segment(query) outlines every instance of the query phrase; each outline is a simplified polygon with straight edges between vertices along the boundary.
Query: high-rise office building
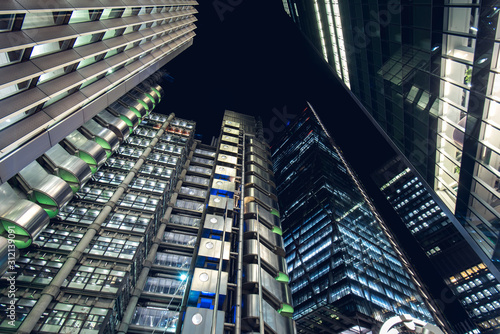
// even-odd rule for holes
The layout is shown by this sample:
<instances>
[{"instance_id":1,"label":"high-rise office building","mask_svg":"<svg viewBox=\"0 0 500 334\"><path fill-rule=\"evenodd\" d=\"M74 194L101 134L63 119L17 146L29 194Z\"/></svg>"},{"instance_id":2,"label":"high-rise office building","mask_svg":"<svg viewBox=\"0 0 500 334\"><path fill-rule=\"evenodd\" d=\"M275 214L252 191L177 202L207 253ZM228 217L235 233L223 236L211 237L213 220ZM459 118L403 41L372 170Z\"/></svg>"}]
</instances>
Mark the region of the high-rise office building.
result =
<instances>
[{"instance_id":1,"label":"high-rise office building","mask_svg":"<svg viewBox=\"0 0 500 334\"><path fill-rule=\"evenodd\" d=\"M500 228L498 223L500 216L499 168L500 140L498 113L499 92L498 87L498 4L494 1L406 1L288 0L286 10L364 107L372 119L413 165L415 169L457 218L465 229L459 229L470 242L475 242L480 249L478 255L496 277L500 280Z\"/></svg>"},{"instance_id":2,"label":"high-rise office building","mask_svg":"<svg viewBox=\"0 0 500 334\"><path fill-rule=\"evenodd\" d=\"M457 230L450 219L437 204L432 195L420 180L400 158L395 158L389 162L374 175L376 182L410 232L431 261L437 272L450 288L456 297L467 311L471 321L465 319L452 325L456 333L472 333L476 332L487 333L496 333L500 328L500 284L463 237ZM447 303L454 300L454 296L447 296Z\"/></svg>"},{"instance_id":3,"label":"high-rise office building","mask_svg":"<svg viewBox=\"0 0 500 334\"><path fill-rule=\"evenodd\" d=\"M4 1L0 6L0 103L2 111L0 115L0 248L2 272L9 270L3 278L10 278L12 291L3 293L1 332L84 332L101 333L112 330L116 324L117 315L122 314L130 298L130 284L135 285L145 252L152 244L151 237L156 228L156 215L170 186L168 179L171 169L153 162L140 168L151 150L150 143L159 141L148 136L160 129L148 130L149 123L162 128L161 132L180 130L162 116L152 116L151 112L165 94L157 83L162 74L156 71L192 44L197 1L133 1ZM132 146L132 160L119 158L116 167L123 163L121 170L104 172L117 158L111 156L124 141ZM105 257L87 259L87 253ZM77 291L95 291L85 297ZM100 230L101 225L108 226L111 230ZM126 172L133 167L138 168L132 173ZM142 133L129 137L135 130ZM172 145L163 143L165 150ZM127 188L128 193L118 200ZM145 128L136 128L141 122Z\"/></svg>"},{"instance_id":4,"label":"high-rise office building","mask_svg":"<svg viewBox=\"0 0 500 334\"><path fill-rule=\"evenodd\" d=\"M134 93L133 89L193 43L196 1L189 0L145 1L136 0L118 1L23 1L3 1L0 7L0 110L0 182L4 183L45 151L52 147L128 92L131 99L137 100L141 92ZM138 101L139 109L149 108L148 103Z\"/></svg>"},{"instance_id":5,"label":"high-rise office building","mask_svg":"<svg viewBox=\"0 0 500 334\"><path fill-rule=\"evenodd\" d=\"M268 148L263 144L261 127L255 118L226 111L220 137L209 146L194 140L195 123L175 117L148 112L143 103L151 110L164 94L160 85L141 85L131 93L139 97L133 100L128 93L71 134L0 186L0 214L5 244L2 256L2 268L7 270L0 282L0 333L137 333L160 332L177 333L294 333L293 312L277 206ZM131 110L144 111L140 118ZM89 131L97 132L91 139L87 138ZM12 254L11 243L15 244L17 251ZM98 127L105 119L107 127Z\"/></svg>"},{"instance_id":6,"label":"high-rise office building","mask_svg":"<svg viewBox=\"0 0 500 334\"><path fill-rule=\"evenodd\" d=\"M376 210L338 148L334 143L310 105L287 128L282 138L273 145L274 170L281 210L281 219L294 306L298 333L324 332L329 333L377 333L382 323L395 315L409 314L418 319L435 323L446 332L450 332L448 325L431 300L402 251Z\"/></svg>"}]
</instances>

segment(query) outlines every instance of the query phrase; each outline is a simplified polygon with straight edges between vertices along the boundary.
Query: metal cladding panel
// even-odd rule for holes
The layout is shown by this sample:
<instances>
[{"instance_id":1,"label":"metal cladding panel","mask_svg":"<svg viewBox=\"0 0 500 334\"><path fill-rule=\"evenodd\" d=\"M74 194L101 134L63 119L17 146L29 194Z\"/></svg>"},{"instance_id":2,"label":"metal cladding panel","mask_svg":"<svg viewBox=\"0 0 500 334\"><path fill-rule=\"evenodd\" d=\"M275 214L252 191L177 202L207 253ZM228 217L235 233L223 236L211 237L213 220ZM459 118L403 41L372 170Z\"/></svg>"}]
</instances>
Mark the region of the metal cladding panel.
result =
<instances>
[{"instance_id":1,"label":"metal cladding panel","mask_svg":"<svg viewBox=\"0 0 500 334\"><path fill-rule=\"evenodd\" d=\"M3 237L0 237L0 275L4 275L2 274L7 270L8 266L8 259L9 251L8 246L9 244L7 239Z\"/></svg>"},{"instance_id":2,"label":"metal cladding panel","mask_svg":"<svg viewBox=\"0 0 500 334\"><path fill-rule=\"evenodd\" d=\"M104 110L99 113L96 117L100 118L106 125L118 138L122 142L127 139L130 134L129 126L121 119Z\"/></svg>"},{"instance_id":3,"label":"metal cladding panel","mask_svg":"<svg viewBox=\"0 0 500 334\"><path fill-rule=\"evenodd\" d=\"M224 166L216 165L215 168L215 173L218 174L225 175L233 177L235 177L237 172L236 169Z\"/></svg>"},{"instance_id":4,"label":"metal cladding panel","mask_svg":"<svg viewBox=\"0 0 500 334\"><path fill-rule=\"evenodd\" d=\"M286 263L284 258L275 254L264 245L260 244L260 253L261 261L265 262L275 270L278 272L286 272L287 270ZM257 240L252 239L244 241L244 256L246 257L250 256L257 257L259 254L259 244Z\"/></svg>"},{"instance_id":5,"label":"metal cladding panel","mask_svg":"<svg viewBox=\"0 0 500 334\"><path fill-rule=\"evenodd\" d=\"M245 232L252 232L259 233L261 238L263 238L267 241L274 246L279 248L284 249L283 241L282 236L274 232L270 229L255 219L245 219Z\"/></svg>"},{"instance_id":6,"label":"metal cladding panel","mask_svg":"<svg viewBox=\"0 0 500 334\"><path fill-rule=\"evenodd\" d=\"M217 270L212 270L204 268L195 268L192 279L191 291L196 291L212 293L216 293L217 287L219 285L219 294L223 295L227 295L228 272L221 271L220 281L219 279Z\"/></svg>"},{"instance_id":7,"label":"metal cladding panel","mask_svg":"<svg viewBox=\"0 0 500 334\"><path fill-rule=\"evenodd\" d=\"M0 202L0 220L14 224L20 227L30 234L31 239L36 238L41 231L47 226L50 221L48 214L38 205L28 200L18 198L18 197L8 183L5 183L0 186L0 197L3 199Z\"/></svg>"},{"instance_id":8,"label":"metal cladding panel","mask_svg":"<svg viewBox=\"0 0 500 334\"><path fill-rule=\"evenodd\" d=\"M220 151L227 152L234 154L238 154L238 147L236 146L231 145L222 143L220 146Z\"/></svg>"},{"instance_id":9,"label":"metal cladding panel","mask_svg":"<svg viewBox=\"0 0 500 334\"><path fill-rule=\"evenodd\" d=\"M105 141L109 146L111 151L115 151L118 147L120 143L117 136L110 130L101 126L95 120L90 120L83 125L82 124L82 129L85 129L90 134L95 137L99 138Z\"/></svg>"},{"instance_id":10,"label":"metal cladding panel","mask_svg":"<svg viewBox=\"0 0 500 334\"><path fill-rule=\"evenodd\" d=\"M185 319L183 323L182 334L200 334L213 333L211 329L213 325L213 310L201 308L189 307L186 310ZM222 311L217 311L216 319L216 323L215 334L222 334L224 329L224 325L225 313Z\"/></svg>"},{"instance_id":11,"label":"metal cladding panel","mask_svg":"<svg viewBox=\"0 0 500 334\"><path fill-rule=\"evenodd\" d=\"M246 151L247 153L256 154L265 159L270 160L270 154L268 150L264 150L259 147L250 145L246 147Z\"/></svg>"},{"instance_id":12,"label":"metal cladding panel","mask_svg":"<svg viewBox=\"0 0 500 334\"><path fill-rule=\"evenodd\" d=\"M58 177L49 174L35 161L34 161L18 173L18 176L29 189L49 197L54 201L58 208L66 204L73 196L73 192L68 184Z\"/></svg>"},{"instance_id":13,"label":"metal cladding panel","mask_svg":"<svg viewBox=\"0 0 500 334\"><path fill-rule=\"evenodd\" d=\"M258 208L258 204L255 202L247 202L249 203L245 203L245 215L254 215L256 218L258 212L259 220L263 220L267 223L273 226L277 226L280 227L280 221L279 217L278 217L267 210L263 210L263 208Z\"/></svg>"},{"instance_id":14,"label":"metal cladding panel","mask_svg":"<svg viewBox=\"0 0 500 334\"><path fill-rule=\"evenodd\" d=\"M211 188L223 190L230 192L235 192L235 184L236 183L227 181L216 179L214 179L212 183L212 184Z\"/></svg>"},{"instance_id":15,"label":"metal cladding panel","mask_svg":"<svg viewBox=\"0 0 500 334\"><path fill-rule=\"evenodd\" d=\"M221 139L222 141L238 144L239 142L239 138L232 136L227 135L223 135Z\"/></svg>"},{"instance_id":16,"label":"metal cladding panel","mask_svg":"<svg viewBox=\"0 0 500 334\"><path fill-rule=\"evenodd\" d=\"M246 166L245 171L246 174L253 173L257 174L258 175L264 179L269 181L274 182L274 178L272 173L258 165L252 164L250 164Z\"/></svg>"},{"instance_id":17,"label":"metal cladding panel","mask_svg":"<svg viewBox=\"0 0 500 334\"><path fill-rule=\"evenodd\" d=\"M245 190L245 202L250 201L249 197L255 198L257 200L262 204L266 206L268 210L274 209L278 209L278 205L276 201L275 201L270 197L266 194L263 193L257 189L256 188L246 187Z\"/></svg>"},{"instance_id":18,"label":"metal cladding panel","mask_svg":"<svg viewBox=\"0 0 500 334\"><path fill-rule=\"evenodd\" d=\"M240 128L240 123L232 121L226 120L222 123L225 125L227 125L233 127Z\"/></svg>"},{"instance_id":19,"label":"metal cladding panel","mask_svg":"<svg viewBox=\"0 0 500 334\"><path fill-rule=\"evenodd\" d=\"M220 259L222 253L222 260L229 260L230 252L230 243L226 242L222 245L223 242L215 239L201 238L199 247L198 251L198 255L213 258ZM224 247L224 249L221 248Z\"/></svg>"},{"instance_id":20,"label":"metal cladding panel","mask_svg":"<svg viewBox=\"0 0 500 334\"><path fill-rule=\"evenodd\" d=\"M248 264L244 265L245 271L244 279L243 284L258 284L259 280L259 271L262 279L262 287L266 290L268 294L272 296L276 303L280 304L282 303L291 304L292 302L291 292L288 284L282 283L278 281L268 273L264 270L260 269L257 264Z\"/></svg>"},{"instance_id":21,"label":"metal cladding panel","mask_svg":"<svg viewBox=\"0 0 500 334\"><path fill-rule=\"evenodd\" d=\"M204 224L204 228L214 230L221 231L225 230L226 232L230 233L232 229L232 222L233 222L232 218L226 218L224 222L224 216L213 215L208 213L205 217Z\"/></svg>"},{"instance_id":22,"label":"metal cladding panel","mask_svg":"<svg viewBox=\"0 0 500 334\"><path fill-rule=\"evenodd\" d=\"M293 320L283 316L266 302L267 301L262 300L263 312L263 317L264 323L276 333L280 334L283 333L296 333ZM259 303L259 296L254 294L244 295L243 302L244 308L243 306L242 318L245 320L242 328L245 332L253 330L258 330L258 321L260 312Z\"/></svg>"},{"instance_id":23,"label":"metal cladding panel","mask_svg":"<svg viewBox=\"0 0 500 334\"><path fill-rule=\"evenodd\" d=\"M267 192L276 196L276 190L274 184L270 182L271 181L266 182L254 175L246 175L245 178L245 182L247 186L250 185L254 184L259 187L263 190Z\"/></svg>"},{"instance_id":24,"label":"metal cladding panel","mask_svg":"<svg viewBox=\"0 0 500 334\"><path fill-rule=\"evenodd\" d=\"M217 158L218 161L230 164L237 165L237 157L225 154L219 154Z\"/></svg>"},{"instance_id":25,"label":"metal cladding panel","mask_svg":"<svg viewBox=\"0 0 500 334\"><path fill-rule=\"evenodd\" d=\"M229 127L223 127L223 132L227 134L230 134L235 136L239 136L239 130L234 129Z\"/></svg>"},{"instance_id":26,"label":"metal cladding panel","mask_svg":"<svg viewBox=\"0 0 500 334\"><path fill-rule=\"evenodd\" d=\"M247 143L258 147L262 150L266 151L268 148L267 144L265 144L258 140L254 138L248 137L247 138Z\"/></svg>"},{"instance_id":27,"label":"metal cladding panel","mask_svg":"<svg viewBox=\"0 0 500 334\"><path fill-rule=\"evenodd\" d=\"M92 175L91 171L88 165L81 159L75 156L71 155L58 144L57 144L44 153L44 158L48 159L52 163L54 167L68 172L75 176L80 186L84 184L89 180Z\"/></svg>"},{"instance_id":28,"label":"metal cladding panel","mask_svg":"<svg viewBox=\"0 0 500 334\"><path fill-rule=\"evenodd\" d=\"M246 157L246 163L255 163L259 165L263 168L267 170L272 171L273 167L270 161L269 160L265 160L256 155L252 154L247 154Z\"/></svg>"},{"instance_id":29,"label":"metal cladding panel","mask_svg":"<svg viewBox=\"0 0 500 334\"><path fill-rule=\"evenodd\" d=\"M214 195L210 195L209 200L208 207L214 209L223 210L227 209L232 211L234 207L234 200L229 198Z\"/></svg>"}]
</instances>

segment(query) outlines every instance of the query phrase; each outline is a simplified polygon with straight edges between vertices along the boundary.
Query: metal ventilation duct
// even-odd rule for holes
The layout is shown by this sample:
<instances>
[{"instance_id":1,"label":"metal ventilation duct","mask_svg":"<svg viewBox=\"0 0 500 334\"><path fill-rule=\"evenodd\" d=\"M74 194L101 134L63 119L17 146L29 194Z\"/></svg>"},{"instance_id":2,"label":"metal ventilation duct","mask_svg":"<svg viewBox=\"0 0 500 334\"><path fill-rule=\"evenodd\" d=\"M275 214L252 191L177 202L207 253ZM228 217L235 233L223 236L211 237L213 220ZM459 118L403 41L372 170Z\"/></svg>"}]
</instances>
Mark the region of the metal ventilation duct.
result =
<instances>
[{"instance_id":1,"label":"metal ventilation duct","mask_svg":"<svg viewBox=\"0 0 500 334\"><path fill-rule=\"evenodd\" d=\"M99 122L102 125L106 127L114 133L118 138L120 142L122 142L127 139L130 134L129 128L126 122L119 118L113 115L105 110L96 115L95 120Z\"/></svg>"},{"instance_id":2,"label":"metal ventilation duct","mask_svg":"<svg viewBox=\"0 0 500 334\"><path fill-rule=\"evenodd\" d=\"M107 158L105 150L100 145L93 141L88 139L82 134L79 131L75 130L61 142L71 153L76 155L89 165L91 169L92 173L95 173L100 166L103 165Z\"/></svg>"},{"instance_id":3,"label":"metal ventilation duct","mask_svg":"<svg viewBox=\"0 0 500 334\"><path fill-rule=\"evenodd\" d=\"M151 99L153 100L155 105L160 102L160 95L151 87L144 84L142 84L135 88L137 90L143 93Z\"/></svg>"},{"instance_id":4,"label":"metal ventilation duct","mask_svg":"<svg viewBox=\"0 0 500 334\"><path fill-rule=\"evenodd\" d=\"M90 178L92 174L91 170L88 164L84 162L81 158L71 155L62 147L58 143L42 155L42 158L48 168L56 175L65 181L72 188L73 192L77 192Z\"/></svg>"},{"instance_id":5,"label":"metal ventilation duct","mask_svg":"<svg viewBox=\"0 0 500 334\"><path fill-rule=\"evenodd\" d=\"M31 200L37 203L48 213L51 218L56 216L60 208L66 204L73 196L73 192L70 186L59 177L49 174L38 162L34 161L18 173L15 178Z\"/></svg>"},{"instance_id":6,"label":"metal ventilation duct","mask_svg":"<svg viewBox=\"0 0 500 334\"><path fill-rule=\"evenodd\" d=\"M0 231L3 237L10 237L14 244L18 248L25 248L31 245L32 242L48 224L50 220L49 215L38 205L30 201L18 197L13 189L7 182L0 186L0 198L3 198L0 202ZM3 272L4 251L8 250L6 246L4 250L4 238L0 238L0 272Z\"/></svg>"},{"instance_id":7,"label":"metal ventilation duct","mask_svg":"<svg viewBox=\"0 0 500 334\"><path fill-rule=\"evenodd\" d=\"M128 92L129 96L130 96L135 99L146 108L148 114L152 111L155 105L154 99L148 97L146 94L139 91L135 89L132 89L132 90Z\"/></svg>"},{"instance_id":8,"label":"metal ventilation duct","mask_svg":"<svg viewBox=\"0 0 500 334\"><path fill-rule=\"evenodd\" d=\"M161 100L164 96L164 89L158 84L151 86L151 89L155 91L159 97L159 101L161 101Z\"/></svg>"},{"instance_id":9,"label":"metal ventilation duct","mask_svg":"<svg viewBox=\"0 0 500 334\"><path fill-rule=\"evenodd\" d=\"M138 102L138 100L129 95L125 95L120 98L119 101L125 105L136 114L138 118L142 119L144 117L149 113L146 109L145 105L146 105L143 101L143 103Z\"/></svg>"},{"instance_id":10,"label":"metal ventilation duct","mask_svg":"<svg viewBox=\"0 0 500 334\"><path fill-rule=\"evenodd\" d=\"M112 152L114 152L119 146L119 142L118 138L111 130L107 129L100 125L95 121L91 119L81 126L81 130L83 134L90 138L94 139L99 145L105 149L107 157L111 156Z\"/></svg>"},{"instance_id":11,"label":"metal ventilation duct","mask_svg":"<svg viewBox=\"0 0 500 334\"><path fill-rule=\"evenodd\" d=\"M117 102L114 102L109 106L107 110L112 114L118 117L121 119L128 125L130 134L132 134L135 128L138 126L139 122L139 118L137 114L133 111L127 107Z\"/></svg>"}]
</instances>

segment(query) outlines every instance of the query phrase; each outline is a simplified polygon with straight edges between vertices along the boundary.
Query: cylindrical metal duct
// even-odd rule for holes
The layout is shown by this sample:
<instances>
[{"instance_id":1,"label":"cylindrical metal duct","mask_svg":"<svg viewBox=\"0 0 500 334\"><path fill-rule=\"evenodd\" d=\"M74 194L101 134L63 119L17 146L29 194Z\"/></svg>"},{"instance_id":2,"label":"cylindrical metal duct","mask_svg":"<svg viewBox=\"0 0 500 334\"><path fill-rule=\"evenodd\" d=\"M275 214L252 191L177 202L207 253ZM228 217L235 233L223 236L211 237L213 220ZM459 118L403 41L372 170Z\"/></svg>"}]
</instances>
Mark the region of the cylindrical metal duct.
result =
<instances>
[{"instance_id":1,"label":"cylindrical metal duct","mask_svg":"<svg viewBox=\"0 0 500 334\"><path fill-rule=\"evenodd\" d=\"M76 155L89 165L92 173L95 173L97 170L107 159L106 152L100 145L93 141L88 139L82 134L76 130L66 137L61 143L70 153Z\"/></svg>"},{"instance_id":2,"label":"cylindrical metal duct","mask_svg":"<svg viewBox=\"0 0 500 334\"><path fill-rule=\"evenodd\" d=\"M67 182L74 192L78 191L90 178L92 174L91 170L88 164L84 162L81 158L71 155L62 147L58 143L42 155L42 158L47 165L52 169L54 174L58 176L66 182Z\"/></svg>"},{"instance_id":3,"label":"cylindrical metal duct","mask_svg":"<svg viewBox=\"0 0 500 334\"><path fill-rule=\"evenodd\" d=\"M60 208L68 202L73 196L73 192L69 185L60 178L56 176L48 174L48 172L35 161L34 161L22 170L16 175L16 179L32 201L38 203L47 213L51 217L55 217L59 211Z\"/></svg>"},{"instance_id":4,"label":"cylindrical metal duct","mask_svg":"<svg viewBox=\"0 0 500 334\"><path fill-rule=\"evenodd\" d=\"M0 231L2 235L11 239L17 248L25 248L30 246L32 242L45 227L49 223L50 219L48 215L39 205L24 199L19 198L8 183L5 183L0 186L0 198L3 198L0 202ZM0 245L0 266L1 268L2 262L3 246Z\"/></svg>"}]
</instances>

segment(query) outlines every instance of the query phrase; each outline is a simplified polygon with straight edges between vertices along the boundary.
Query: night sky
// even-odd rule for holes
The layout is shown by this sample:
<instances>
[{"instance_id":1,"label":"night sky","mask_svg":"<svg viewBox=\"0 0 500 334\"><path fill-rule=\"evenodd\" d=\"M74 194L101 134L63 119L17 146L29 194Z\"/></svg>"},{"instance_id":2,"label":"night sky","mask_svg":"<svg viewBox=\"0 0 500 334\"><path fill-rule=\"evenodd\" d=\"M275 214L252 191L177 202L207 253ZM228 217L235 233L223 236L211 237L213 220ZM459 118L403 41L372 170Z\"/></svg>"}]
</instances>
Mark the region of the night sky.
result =
<instances>
[{"instance_id":1,"label":"night sky","mask_svg":"<svg viewBox=\"0 0 500 334\"><path fill-rule=\"evenodd\" d=\"M166 113L175 112L179 117L196 121L198 134L203 134L203 142L209 144L212 137L219 135L224 109L261 117L264 128L268 128L266 139L278 138L283 124L277 114L297 114L305 108L307 100L311 103L334 139L374 200L380 213L389 224L399 230L397 235L415 267L437 298L446 288L442 280L434 278L436 274L422 251L372 181L371 174L396 154L351 97L349 93L320 55L304 37L283 9L281 0L201 0L198 9L194 45L164 67L174 79L173 83L164 85L166 96L155 111ZM447 304L445 308L458 322L466 316L455 305ZM225 9L216 10L215 5Z\"/></svg>"}]
</instances>

